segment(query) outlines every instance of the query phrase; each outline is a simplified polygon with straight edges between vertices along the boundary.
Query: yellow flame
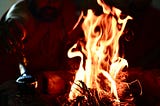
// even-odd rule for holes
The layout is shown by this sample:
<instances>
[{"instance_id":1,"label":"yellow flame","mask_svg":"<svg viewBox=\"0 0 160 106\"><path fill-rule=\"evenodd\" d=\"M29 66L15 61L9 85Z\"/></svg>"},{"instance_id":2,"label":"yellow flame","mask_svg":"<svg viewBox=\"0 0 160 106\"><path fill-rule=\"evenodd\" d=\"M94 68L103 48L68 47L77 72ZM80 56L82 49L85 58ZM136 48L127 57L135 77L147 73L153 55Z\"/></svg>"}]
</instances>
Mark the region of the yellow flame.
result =
<instances>
[{"instance_id":1,"label":"yellow flame","mask_svg":"<svg viewBox=\"0 0 160 106\"><path fill-rule=\"evenodd\" d=\"M68 56L71 58L77 56L79 56L81 59L80 65L75 77L75 82L79 80L83 81L86 85L88 88L95 89L97 90L100 95L102 91L105 92L99 83L99 75L101 74L106 77L107 80L104 82L110 86L110 93L114 95L114 99L116 102L120 102L119 99L117 92L116 82L116 78L120 70L122 70L125 66L129 66L126 60L120 57L119 56L118 51L119 53L119 39L121 36L123 32L128 19L133 19L129 16L128 16L124 19L120 19L121 12L122 11L114 7L109 7L109 6L105 4L103 0L97 0L97 2L103 9L103 14L96 16L92 10L90 8L87 12L87 16L83 16L84 20L82 24L82 28L84 32L85 38L85 43L79 43L81 47L81 51L71 51L76 48L77 48L78 43L74 45L68 52ZM71 90L69 95L69 99L72 100L81 95L77 90L78 89L76 85L74 83L71 87ZM84 54L86 58L84 62ZM85 64L85 67L82 66Z\"/></svg>"}]
</instances>

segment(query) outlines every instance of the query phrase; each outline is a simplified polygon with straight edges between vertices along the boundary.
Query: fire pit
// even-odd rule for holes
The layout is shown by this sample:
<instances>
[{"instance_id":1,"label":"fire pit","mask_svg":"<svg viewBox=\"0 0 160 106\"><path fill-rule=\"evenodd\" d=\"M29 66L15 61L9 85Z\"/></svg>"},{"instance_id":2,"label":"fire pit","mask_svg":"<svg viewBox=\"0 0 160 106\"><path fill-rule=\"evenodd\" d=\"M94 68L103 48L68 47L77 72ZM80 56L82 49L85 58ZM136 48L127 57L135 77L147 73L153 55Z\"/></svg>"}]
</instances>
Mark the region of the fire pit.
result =
<instances>
[{"instance_id":1,"label":"fire pit","mask_svg":"<svg viewBox=\"0 0 160 106\"><path fill-rule=\"evenodd\" d=\"M152 96L147 95L148 90L152 90L148 88L145 91L144 87L152 86L156 82L147 79L153 79L154 74L145 73L143 76L141 69L129 69L128 66L127 60L125 60L123 54L119 55L119 39L123 34L127 21L133 17L128 16L122 18L122 11L115 7L108 6L103 0L97 0L98 5L102 7L103 13L98 16L95 14L93 10L89 9L86 15L82 12L79 20L83 20L82 27L84 34L84 38L80 40L69 49L68 54L68 58L79 57L80 59L80 63L75 73L69 73L74 71L73 70L67 71L55 71L57 72L48 71L37 74L38 82L38 87L35 93L31 94L20 94L14 82L10 82L6 83L0 87L1 95L0 94L1 106L16 104L17 105L27 105L58 106L56 105L65 106L133 106L140 105L151 106L159 104L159 93ZM158 92L160 84L159 82L159 78L157 75L156 80L157 85L153 87ZM145 101L147 100L152 100L151 102ZM7 90L7 92L2 92ZM144 97L143 95L144 90Z\"/></svg>"}]
</instances>

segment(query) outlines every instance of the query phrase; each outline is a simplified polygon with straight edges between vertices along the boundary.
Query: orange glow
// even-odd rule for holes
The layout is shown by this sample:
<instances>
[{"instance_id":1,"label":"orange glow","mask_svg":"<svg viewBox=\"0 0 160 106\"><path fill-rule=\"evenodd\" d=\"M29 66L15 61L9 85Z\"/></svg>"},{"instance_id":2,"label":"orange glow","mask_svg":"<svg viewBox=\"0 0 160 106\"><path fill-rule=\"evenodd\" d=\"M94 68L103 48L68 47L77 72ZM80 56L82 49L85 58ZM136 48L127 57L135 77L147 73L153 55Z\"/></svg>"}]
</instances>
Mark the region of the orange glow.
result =
<instances>
[{"instance_id":1,"label":"orange glow","mask_svg":"<svg viewBox=\"0 0 160 106\"><path fill-rule=\"evenodd\" d=\"M81 61L75 77L75 81L74 81L76 84L72 84L71 89L69 96L69 100L72 100L81 95L78 89L80 89L75 85L79 83L76 82L80 80L84 82L88 88L92 89L96 89L100 98L103 98L104 95L106 95L113 99L116 102L120 102L118 95L117 89L117 85L123 80L123 78L117 77L125 66L129 66L126 60L119 56L119 39L121 36L123 32L128 19L133 19L129 16L125 17L127 18L122 19L120 18L121 14L121 10L118 9L114 7L109 7L109 6L105 4L103 0L97 0L97 2L103 9L103 14L96 16L93 11L89 9L86 16L82 15L84 20L82 24L82 28L84 32L85 38L84 37L84 42L80 41L76 44L68 51L68 55L70 58L78 56L81 58ZM80 45L81 49L80 51L72 51ZM78 86L81 86L80 82ZM104 77L103 79L101 78Z\"/></svg>"}]
</instances>

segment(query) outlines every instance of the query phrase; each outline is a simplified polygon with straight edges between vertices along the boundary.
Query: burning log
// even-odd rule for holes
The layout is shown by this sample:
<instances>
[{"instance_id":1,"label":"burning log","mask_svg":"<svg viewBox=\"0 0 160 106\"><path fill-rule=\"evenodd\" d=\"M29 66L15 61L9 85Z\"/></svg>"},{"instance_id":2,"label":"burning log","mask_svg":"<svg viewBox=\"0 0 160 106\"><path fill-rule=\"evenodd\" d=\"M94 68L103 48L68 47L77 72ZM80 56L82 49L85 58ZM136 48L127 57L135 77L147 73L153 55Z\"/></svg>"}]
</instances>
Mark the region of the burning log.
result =
<instances>
[{"instance_id":1,"label":"burning log","mask_svg":"<svg viewBox=\"0 0 160 106\"><path fill-rule=\"evenodd\" d=\"M92 89L88 88L84 82L82 81L77 81L77 83L74 83L78 88L75 89L81 94L74 99L69 101L67 100L67 95L65 96L60 96L58 100L60 104L60 105L65 106L118 106L116 105L129 106L127 105L135 106L133 99L133 97L131 95L131 89L129 92L129 88L127 92L126 90L123 95L124 99L124 101L122 98L121 102L116 102L113 100L112 99L109 95L103 94L106 96L102 98L100 98L96 89ZM136 83L134 82L131 85ZM63 97L63 102L62 103L62 99ZM66 97L65 100L64 97L65 97Z\"/></svg>"}]
</instances>

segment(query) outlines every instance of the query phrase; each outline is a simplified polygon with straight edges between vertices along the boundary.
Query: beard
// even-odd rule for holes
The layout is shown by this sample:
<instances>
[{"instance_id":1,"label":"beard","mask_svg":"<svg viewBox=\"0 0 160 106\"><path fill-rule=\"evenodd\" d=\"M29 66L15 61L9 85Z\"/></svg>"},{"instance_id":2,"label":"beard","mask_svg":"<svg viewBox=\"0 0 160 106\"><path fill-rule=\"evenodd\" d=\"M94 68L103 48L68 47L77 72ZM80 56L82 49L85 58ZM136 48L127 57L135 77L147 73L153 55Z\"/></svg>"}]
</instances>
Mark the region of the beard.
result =
<instances>
[{"instance_id":1,"label":"beard","mask_svg":"<svg viewBox=\"0 0 160 106\"><path fill-rule=\"evenodd\" d=\"M37 8L36 3L35 4L34 0L30 0L33 2L29 2L29 9L32 15L37 19L41 21L45 21L48 22L56 20L60 14L60 9L54 7L46 6L41 8Z\"/></svg>"}]
</instances>

